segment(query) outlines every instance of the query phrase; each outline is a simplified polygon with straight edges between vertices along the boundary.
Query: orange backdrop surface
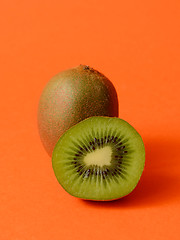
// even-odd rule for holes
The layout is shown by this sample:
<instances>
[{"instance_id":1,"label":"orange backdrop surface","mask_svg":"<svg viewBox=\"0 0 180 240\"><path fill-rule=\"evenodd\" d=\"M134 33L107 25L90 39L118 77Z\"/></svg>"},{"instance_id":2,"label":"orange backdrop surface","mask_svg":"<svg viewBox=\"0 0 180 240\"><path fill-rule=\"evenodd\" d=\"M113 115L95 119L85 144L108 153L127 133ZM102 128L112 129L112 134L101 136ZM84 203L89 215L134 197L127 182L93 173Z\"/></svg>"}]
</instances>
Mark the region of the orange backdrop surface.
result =
<instances>
[{"instance_id":1,"label":"orange backdrop surface","mask_svg":"<svg viewBox=\"0 0 180 240\"><path fill-rule=\"evenodd\" d=\"M72 1L52 0L1 0L0 7L0 240L68 240L72 239L85 240L118 239L127 240L152 239L156 240L163 239L180 240L180 234L180 99L180 0L157 0L147 1L141 0L113 1L101 0ZM43 88L50 78L61 71L80 64L89 65L103 73L111 80L117 89L119 101L119 116L134 126L141 135L144 141L146 150L146 165L141 179L137 187L130 195L117 201L103 203L84 201L71 196L63 190L56 180L51 164L51 160L43 148L38 134L37 123L37 109L39 98Z\"/></svg>"}]
</instances>

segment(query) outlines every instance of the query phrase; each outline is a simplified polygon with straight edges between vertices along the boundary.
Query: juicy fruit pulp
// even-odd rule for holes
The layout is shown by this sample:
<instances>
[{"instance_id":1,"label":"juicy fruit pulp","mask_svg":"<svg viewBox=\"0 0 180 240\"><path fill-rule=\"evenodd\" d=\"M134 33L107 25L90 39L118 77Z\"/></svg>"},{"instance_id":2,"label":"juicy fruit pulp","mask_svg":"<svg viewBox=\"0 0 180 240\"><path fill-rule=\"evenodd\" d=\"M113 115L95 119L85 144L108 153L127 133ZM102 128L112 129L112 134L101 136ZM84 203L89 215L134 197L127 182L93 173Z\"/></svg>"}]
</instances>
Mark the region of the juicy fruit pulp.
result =
<instances>
[{"instance_id":1,"label":"juicy fruit pulp","mask_svg":"<svg viewBox=\"0 0 180 240\"><path fill-rule=\"evenodd\" d=\"M118 117L118 102L116 90L110 81L102 74L90 67L82 65L62 72L53 77L48 83L44 89L40 98L38 110L38 126L41 140L47 152L51 156L54 147L61 135L68 129L79 122L91 116L101 116Z\"/></svg>"},{"instance_id":2,"label":"juicy fruit pulp","mask_svg":"<svg viewBox=\"0 0 180 240\"><path fill-rule=\"evenodd\" d=\"M83 199L96 200L112 200L120 198L130 193L134 189L138 182L144 169L145 157L145 151L143 142L141 137L133 127L125 121L119 118L99 117L91 117L79 123L75 126L69 129L59 140L53 152L52 161L53 168L57 179L64 189L72 195Z\"/></svg>"}]
</instances>

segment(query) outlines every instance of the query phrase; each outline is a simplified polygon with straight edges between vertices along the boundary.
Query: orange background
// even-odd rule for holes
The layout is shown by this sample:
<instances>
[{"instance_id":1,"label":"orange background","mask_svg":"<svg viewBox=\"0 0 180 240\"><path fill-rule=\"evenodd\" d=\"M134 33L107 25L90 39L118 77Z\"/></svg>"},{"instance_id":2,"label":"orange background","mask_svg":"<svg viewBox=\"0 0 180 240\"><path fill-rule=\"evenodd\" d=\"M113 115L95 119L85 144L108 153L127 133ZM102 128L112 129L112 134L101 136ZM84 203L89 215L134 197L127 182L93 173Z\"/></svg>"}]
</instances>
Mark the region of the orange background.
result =
<instances>
[{"instance_id":1,"label":"orange background","mask_svg":"<svg viewBox=\"0 0 180 240\"><path fill-rule=\"evenodd\" d=\"M154 240L165 239L180 240L180 146L179 142L180 124L180 16L180 0L154 0L150 1L138 0L121 1L117 0L79 0L73 1L51 0L1 0L0 7L0 156L1 163L0 170L0 240L68 240L73 239L84 240L115 239L130 240L149 239ZM118 92L120 117L126 120L136 128L143 138L146 149L146 166L142 177L136 189L128 196L117 201L102 203L82 201L71 196L62 189L55 178L52 168L50 159L43 148L39 138L36 119L38 102L42 90L49 79L60 71L79 65L80 64L89 65L105 74L114 84Z\"/></svg>"}]
</instances>

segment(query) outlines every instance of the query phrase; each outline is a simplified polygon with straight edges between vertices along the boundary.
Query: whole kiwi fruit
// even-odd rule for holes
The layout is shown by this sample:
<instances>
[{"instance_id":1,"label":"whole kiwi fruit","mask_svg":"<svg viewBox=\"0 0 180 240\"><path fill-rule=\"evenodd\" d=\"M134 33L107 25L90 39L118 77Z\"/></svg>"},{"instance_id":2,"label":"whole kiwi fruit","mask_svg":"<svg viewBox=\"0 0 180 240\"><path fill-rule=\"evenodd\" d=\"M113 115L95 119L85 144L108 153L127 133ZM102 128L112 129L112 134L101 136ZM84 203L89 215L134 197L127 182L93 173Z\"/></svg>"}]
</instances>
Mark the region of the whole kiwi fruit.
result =
<instances>
[{"instance_id":1,"label":"whole kiwi fruit","mask_svg":"<svg viewBox=\"0 0 180 240\"><path fill-rule=\"evenodd\" d=\"M48 82L43 91L39 101L38 112L38 127L41 140L46 151L51 156L56 143L62 134L71 127L81 121L92 116L101 116L118 117L118 100L116 91L110 80L97 70L85 65L78 65L80 66L63 71L56 75Z\"/></svg>"},{"instance_id":2,"label":"whole kiwi fruit","mask_svg":"<svg viewBox=\"0 0 180 240\"><path fill-rule=\"evenodd\" d=\"M69 129L61 136L54 149L52 157L52 164L56 178L63 188L72 195L79 198L97 201L114 200L125 196L132 192L139 181L144 168L145 160L145 148L141 137L139 134L130 124L123 120L118 118L104 117L92 117L82 121Z\"/></svg>"}]
</instances>

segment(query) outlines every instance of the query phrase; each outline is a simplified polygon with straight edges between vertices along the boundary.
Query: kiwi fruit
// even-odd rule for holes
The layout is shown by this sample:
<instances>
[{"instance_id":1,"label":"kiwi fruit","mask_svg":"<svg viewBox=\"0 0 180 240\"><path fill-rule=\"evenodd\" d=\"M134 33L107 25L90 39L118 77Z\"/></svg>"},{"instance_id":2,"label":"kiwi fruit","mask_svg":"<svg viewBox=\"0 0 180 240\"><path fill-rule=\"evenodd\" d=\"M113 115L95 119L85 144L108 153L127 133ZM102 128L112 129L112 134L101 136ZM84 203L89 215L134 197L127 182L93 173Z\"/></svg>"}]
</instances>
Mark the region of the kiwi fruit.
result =
<instances>
[{"instance_id":1,"label":"kiwi fruit","mask_svg":"<svg viewBox=\"0 0 180 240\"><path fill-rule=\"evenodd\" d=\"M38 109L38 126L40 137L44 147L49 155L51 156L56 143L61 135L68 129L79 122L87 118L94 116L101 116L118 117L118 100L116 90L110 80L101 73L86 65L81 65L61 72L52 78L45 87L40 97Z\"/></svg>"},{"instance_id":2,"label":"kiwi fruit","mask_svg":"<svg viewBox=\"0 0 180 240\"><path fill-rule=\"evenodd\" d=\"M130 124L123 120L115 117L102 117L99 116L86 119L72 127L63 134L55 146L52 157L52 164L55 175L60 184L69 194L82 199L98 201L108 201L118 199L127 195L135 188L143 172L145 161L145 148L141 137L135 129Z\"/></svg>"}]
</instances>

